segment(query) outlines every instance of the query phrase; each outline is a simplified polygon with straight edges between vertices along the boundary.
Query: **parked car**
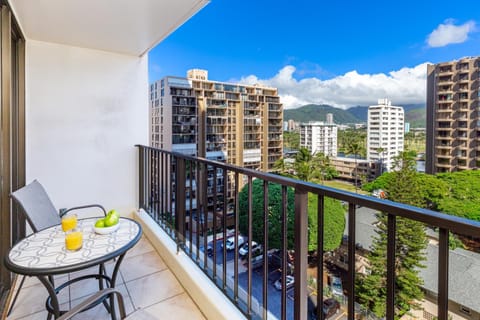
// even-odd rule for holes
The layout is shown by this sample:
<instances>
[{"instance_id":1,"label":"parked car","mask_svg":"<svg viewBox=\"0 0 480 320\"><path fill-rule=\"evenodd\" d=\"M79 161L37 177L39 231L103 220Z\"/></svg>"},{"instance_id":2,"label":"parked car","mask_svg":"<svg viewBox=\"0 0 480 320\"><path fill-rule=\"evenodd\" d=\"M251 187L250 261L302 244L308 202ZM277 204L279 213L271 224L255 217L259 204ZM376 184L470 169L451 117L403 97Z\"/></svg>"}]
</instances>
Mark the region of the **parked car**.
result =
<instances>
[{"instance_id":1,"label":"parked car","mask_svg":"<svg viewBox=\"0 0 480 320\"><path fill-rule=\"evenodd\" d=\"M231 250L235 249L235 236L232 236L228 238L225 243L225 247L227 250ZM238 235L238 246L242 246L245 242L245 238L241 235ZM223 241L221 245L223 248Z\"/></svg>"},{"instance_id":2,"label":"parked car","mask_svg":"<svg viewBox=\"0 0 480 320\"><path fill-rule=\"evenodd\" d=\"M323 301L323 306L322 310L323 310L324 319L325 319L329 318L335 314L338 314L340 310L340 304L337 300L333 298L330 298ZM311 316L311 320L316 320L317 318L317 308L313 308Z\"/></svg>"},{"instance_id":3,"label":"parked car","mask_svg":"<svg viewBox=\"0 0 480 320\"><path fill-rule=\"evenodd\" d=\"M294 277L289 275L287 275L286 278L286 290L290 289L294 284ZM278 290L282 290L282 277L280 277L276 282L275 280L274 287Z\"/></svg>"},{"instance_id":4,"label":"parked car","mask_svg":"<svg viewBox=\"0 0 480 320\"><path fill-rule=\"evenodd\" d=\"M240 257L244 258L245 257L248 255L249 247L249 245L247 241L239 250L239 253ZM261 250L261 245L257 243L254 241L253 240L251 244L252 248L252 253L253 255L254 251Z\"/></svg>"},{"instance_id":5,"label":"parked car","mask_svg":"<svg viewBox=\"0 0 480 320\"><path fill-rule=\"evenodd\" d=\"M252 270L263 266L264 260L263 254L263 250L254 250L252 253L252 260L251 264ZM246 256L246 260L244 264L246 268L247 266L247 269L249 265L248 262L248 256Z\"/></svg>"},{"instance_id":6,"label":"parked car","mask_svg":"<svg viewBox=\"0 0 480 320\"><path fill-rule=\"evenodd\" d=\"M330 284L332 292L333 295L342 296L343 296L343 287L341 278L335 276L331 276L330 280Z\"/></svg>"},{"instance_id":7,"label":"parked car","mask_svg":"<svg viewBox=\"0 0 480 320\"><path fill-rule=\"evenodd\" d=\"M207 255L210 257L214 256L213 255L213 250L214 252L212 244L208 244L207 249Z\"/></svg>"},{"instance_id":8,"label":"parked car","mask_svg":"<svg viewBox=\"0 0 480 320\"><path fill-rule=\"evenodd\" d=\"M283 255L281 250L277 249L272 249L269 253L268 257L269 261L269 266L276 269L277 268L282 268L283 259ZM291 255L287 255L287 273L288 275L292 275L294 270L293 259L291 259Z\"/></svg>"}]
</instances>

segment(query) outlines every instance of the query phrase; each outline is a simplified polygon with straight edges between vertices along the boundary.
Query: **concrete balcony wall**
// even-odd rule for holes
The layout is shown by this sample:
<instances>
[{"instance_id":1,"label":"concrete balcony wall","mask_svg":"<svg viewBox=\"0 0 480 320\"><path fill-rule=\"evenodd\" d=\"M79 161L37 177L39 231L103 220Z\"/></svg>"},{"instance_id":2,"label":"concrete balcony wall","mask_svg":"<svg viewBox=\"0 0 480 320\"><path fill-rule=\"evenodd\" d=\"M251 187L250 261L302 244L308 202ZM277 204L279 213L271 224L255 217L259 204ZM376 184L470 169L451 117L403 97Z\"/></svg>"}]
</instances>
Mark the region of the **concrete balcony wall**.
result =
<instances>
[{"instance_id":1,"label":"concrete balcony wall","mask_svg":"<svg viewBox=\"0 0 480 320\"><path fill-rule=\"evenodd\" d=\"M26 51L26 142L27 182L37 178L43 183L57 208L89 203L101 203L107 208L116 208L123 214L129 213L137 206L138 196L137 152L134 145L139 143L148 144L148 87L147 56L139 57L57 44L28 40Z\"/></svg>"}]
</instances>

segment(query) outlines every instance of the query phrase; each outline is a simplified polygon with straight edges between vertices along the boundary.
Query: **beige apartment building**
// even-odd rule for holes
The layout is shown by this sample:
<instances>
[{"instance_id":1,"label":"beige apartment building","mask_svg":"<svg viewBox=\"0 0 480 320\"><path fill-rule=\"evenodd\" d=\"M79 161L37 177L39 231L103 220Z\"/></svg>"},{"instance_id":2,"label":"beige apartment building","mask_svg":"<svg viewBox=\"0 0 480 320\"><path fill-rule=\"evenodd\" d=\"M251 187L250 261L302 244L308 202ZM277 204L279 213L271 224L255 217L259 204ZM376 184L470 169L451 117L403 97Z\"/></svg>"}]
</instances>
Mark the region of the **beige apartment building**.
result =
<instances>
[{"instance_id":1,"label":"beige apartment building","mask_svg":"<svg viewBox=\"0 0 480 320\"><path fill-rule=\"evenodd\" d=\"M364 181L371 181L378 177L381 173L381 165L380 161L372 160L361 159L357 159L345 157L334 157L330 159L331 165L335 168L338 174L338 178L354 182L356 180L359 182ZM356 173L357 179L354 178Z\"/></svg>"},{"instance_id":2,"label":"beige apartment building","mask_svg":"<svg viewBox=\"0 0 480 320\"><path fill-rule=\"evenodd\" d=\"M480 168L480 116L479 89L480 57L469 57L454 61L446 62L428 66L427 71L427 126L426 165L425 169L427 173L434 173L476 169Z\"/></svg>"},{"instance_id":3,"label":"beige apartment building","mask_svg":"<svg viewBox=\"0 0 480 320\"><path fill-rule=\"evenodd\" d=\"M188 71L186 78L169 76L150 84L150 146L207 158L261 171L270 171L276 161L282 157L283 147L283 109L277 89L264 86L236 84L208 80L208 74L206 70L193 69Z\"/></svg>"}]
</instances>

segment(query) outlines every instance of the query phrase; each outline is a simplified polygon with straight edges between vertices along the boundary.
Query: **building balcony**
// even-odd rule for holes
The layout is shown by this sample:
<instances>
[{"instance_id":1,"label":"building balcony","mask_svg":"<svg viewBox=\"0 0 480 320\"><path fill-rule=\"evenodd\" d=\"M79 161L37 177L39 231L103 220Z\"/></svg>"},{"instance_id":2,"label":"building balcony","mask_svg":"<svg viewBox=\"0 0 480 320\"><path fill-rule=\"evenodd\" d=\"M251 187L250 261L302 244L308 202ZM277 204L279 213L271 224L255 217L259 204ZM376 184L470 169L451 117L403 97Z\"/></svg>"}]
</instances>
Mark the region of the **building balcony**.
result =
<instances>
[{"instance_id":1,"label":"building balcony","mask_svg":"<svg viewBox=\"0 0 480 320\"><path fill-rule=\"evenodd\" d=\"M307 283L313 280L307 276L307 227L306 214L308 200L307 191L323 198L328 191L328 196L347 203L348 209L346 216L350 226L345 231L348 235L345 246L347 254L350 258L345 260L346 270L344 284L348 299L355 290L354 283L359 241L366 235L358 228L364 224L363 219L365 212L390 212L390 219L395 220L399 214L440 228L440 238L436 248L447 256L438 256L433 264L438 267L438 279L449 279L448 262L448 230L471 235L480 232L480 224L430 211L374 198L303 182L207 160L189 157L148 147L139 146L139 209L131 216L141 223L144 231L144 238L127 256L120 270L122 279L118 286L126 298L127 312L133 317L156 319L167 317L174 319L248 319L252 317L260 319L310 319L310 302L320 303L323 298L309 293ZM231 251L224 250L226 238L239 232L236 211L241 204L237 198L228 208L229 215L220 215L214 219L196 219L184 212L189 200L187 191L189 180L185 177L199 175L197 181L202 181L201 172L195 172L194 168L199 168L206 164L212 170L221 170L221 176L233 178L227 187L236 190L235 184L240 174L248 177L247 186L254 178L295 189L295 220L290 222L301 237L296 236L294 246L296 254L292 263L295 283L292 289L276 291L268 278L271 271L266 264L254 265L253 259L240 260L238 249ZM18 305L8 320L20 317L46 317L39 283L31 282L22 290L21 299L24 303ZM453 291L456 284L447 282L438 288L438 313L446 312L450 297L442 294L450 287ZM84 295L91 294L90 287L72 289L63 299L65 304L74 303ZM101 305L81 315L98 319L109 319L109 315ZM361 315L350 298L351 303L342 304L342 311L351 319ZM159 179L153 172L158 168L167 168L164 179ZM322 254L317 264L319 274L324 274L324 258ZM393 312L395 304L393 299L387 299L388 312ZM387 288L391 287L395 276L392 272L387 278ZM219 229L218 233L206 237L208 228ZM218 193L222 202L227 203L228 193ZM313 281L319 286L326 286L321 277ZM159 202L158 194L167 193L162 199L173 199ZM207 199L194 199L198 207ZM388 246L387 256L391 256L394 246ZM266 250L263 255L264 262L270 258ZM395 231L389 228L389 237L394 237ZM287 256L287 245L280 249ZM208 253L205 249L209 246L216 248ZM281 237L286 241L287 233L280 233ZM266 236L255 241L265 243ZM319 214L324 214L323 207L318 207ZM196 187L200 190L204 187L200 184ZM175 166L165 165L167 161ZM437 165L447 167L447 163Z\"/></svg>"},{"instance_id":2,"label":"building balcony","mask_svg":"<svg viewBox=\"0 0 480 320\"><path fill-rule=\"evenodd\" d=\"M443 100L437 99L437 104L448 105L452 104L453 102L453 100L452 99L446 100L448 99L441 99Z\"/></svg>"},{"instance_id":3,"label":"building balcony","mask_svg":"<svg viewBox=\"0 0 480 320\"><path fill-rule=\"evenodd\" d=\"M450 159L453 158L451 154L449 153L437 153L436 156L438 158Z\"/></svg>"},{"instance_id":4,"label":"building balcony","mask_svg":"<svg viewBox=\"0 0 480 320\"><path fill-rule=\"evenodd\" d=\"M453 166L449 163L441 162L436 162L435 165L436 167L443 168L450 168Z\"/></svg>"},{"instance_id":5,"label":"building balcony","mask_svg":"<svg viewBox=\"0 0 480 320\"><path fill-rule=\"evenodd\" d=\"M268 317L280 318L309 319L309 300L311 296L306 287L307 280L306 267L307 246L306 238L297 237L294 245L297 259L294 260L294 270L295 283L293 292L281 291L277 299L277 295L272 295L268 277L270 270L263 265L258 268L246 263L247 269L242 269L236 259L230 260L230 254L221 247L227 237L239 231L234 218L234 224L225 230L207 240L190 229L201 230L201 225L194 228L188 227L202 222L190 220L189 216L182 215L183 208L175 208L175 216L177 228L173 233L160 213L162 209L154 204L155 199L148 196L142 192L140 206L145 212L141 214L145 218L150 219L155 228L165 228L181 250L182 254L191 259L196 267L200 268L233 303L245 315L249 314L260 319ZM146 159L156 153L172 155L178 170L171 173L177 181L184 181L182 167L197 167L201 163L227 171L235 177L240 174L247 175L247 184L252 183L253 179L259 179L297 189L295 201L297 210L296 217L304 216L299 212L306 209L307 200L306 193L302 195L302 190L322 196L323 187L254 171L247 172L241 168L206 161L202 159L184 158L178 154L172 154L156 149L140 147L140 163L152 163ZM356 207L360 204L365 207L390 212L393 220L394 212L409 210L408 216L416 220L432 223L432 218L427 215L430 211L384 201L329 188L329 197L348 202L349 212L347 217L353 225L361 222L353 218L362 211ZM142 190L153 190L157 188L167 190L176 189L175 194L183 195L176 203L185 203L182 190L187 186L177 183L169 188L168 181L158 181L152 185L148 166L142 169L145 173L140 175ZM355 236L357 227L346 230L349 235L347 242L350 257L354 257L357 245ZM307 235L307 225L305 220L295 218L294 224L298 234ZM347 262L346 278L355 280L355 272L347 270L354 270L355 258ZM447 269L443 270L445 256L441 256L435 263L439 269L439 275L448 276ZM356 312L354 303L346 304L343 310L352 320ZM441 252L448 252L448 236L442 235L439 243L443 248ZM203 250L208 244L216 248L210 257ZM347 283L346 292L356 292L352 281ZM441 223L442 228L454 228L449 220ZM325 264L319 260L318 265L320 275ZM394 310L394 300L388 300L387 305ZM451 165L440 161L437 165L447 168ZM444 302L438 305L448 306L448 298L443 297ZM470 232L477 232L480 227L476 225ZM268 236L254 240L262 243ZM393 273L387 280L387 287L393 278ZM262 303L264 297L268 297L267 306ZM250 268L257 268L256 272L249 273ZM289 300L290 293L295 295L295 299ZM242 205L232 203L232 209ZM327 285L318 280L317 286ZM285 240L286 233L279 235ZM156 155L153 159L164 159ZM260 291L251 289L260 287ZM275 301L280 301L278 308ZM437 295L442 296L441 292Z\"/></svg>"},{"instance_id":6,"label":"building balcony","mask_svg":"<svg viewBox=\"0 0 480 320\"><path fill-rule=\"evenodd\" d=\"M443 113L437 116L437 121L443 121L450 122L454 121L451 116L444 113L445 111L450 112L452 111L450 110L446 109L448 110L437 110L437 112L441 112Z\"/></svg>"},{"instance_id":7,"label":"building balcony","mask_svg":"<svg viewBox=\"0 0 480 320\"><path fill-rule=\"evenodd\" d=\"M437 109L436 112L439 113L448 113L446 112L450 113L454 111L453 110L449 108L440 108L442 109Z\"/></svg>"},{"instance_id":8,"label":"building balcony","mask_svg":"<svg viewBox=\"0 0 480 320\"><path fill-rule=\"evenodd\" d=\"M453 84L453 80L450 78L439 78L437 83L439 84L437 85L451 85Z\"/></svg>"},{"instance_id":9,"label":"building balcony","mask_svg":"<svg viewBox=\"0 0 480 320\"><path fill-rule=\"evenodd\" d=\"M169 256L165 254L159 255L158 239L154 237L152 243L147 236L143 236L139 243L127 254L120 268L120 275L117 285L125 300L126 311L133 319L152 319L171 318L171 314L176 314L177 319L207 319L200 310L172 271L173 266L165 263ZM45 302L47 295L44 287L36 277L27 278L21 290L19 298L7 320L20 319L46 319ZM77 286L69 292L65 292L62 297L62 308L68 309L68 304L75 305L83 300L94 292L96 283L92 282L83 286ZM82 319L90 319L107 320L111 318L104 307L100 305L78 316ZM82 274L96 272L92 269L83 271ZM72 278L78 276L80 274L71 274Z\"/></svg>"}]
</instances>

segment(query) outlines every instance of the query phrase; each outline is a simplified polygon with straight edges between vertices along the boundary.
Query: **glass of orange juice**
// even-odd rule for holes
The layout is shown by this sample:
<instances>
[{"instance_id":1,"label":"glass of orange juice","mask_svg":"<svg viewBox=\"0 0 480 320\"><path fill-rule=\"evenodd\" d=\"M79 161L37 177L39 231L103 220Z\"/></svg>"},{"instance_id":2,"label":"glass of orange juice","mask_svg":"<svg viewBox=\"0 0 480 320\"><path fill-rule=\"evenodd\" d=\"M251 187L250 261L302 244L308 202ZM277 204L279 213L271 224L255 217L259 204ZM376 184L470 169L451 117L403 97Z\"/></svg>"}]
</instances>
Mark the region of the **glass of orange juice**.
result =
<instances>
[{"instance_id":1,"label":"glass of orange juice","mask_svg":"<svg viewBox=\"0 0 480 320\"><path fill-rule=\"evenodd\" d=\"M83 234L80 230L76 229L72 229L68 231L67 231L65 235L65 245L67 250L70 251L77 251L81 249L82 248L83 240Z\"/></svg>"},{"instance_id":2,"label":"glass of orange juice","mask_svg":"<svg viewBox=\"0 0 480 320\"><path fill-rule=\"evenodd\" d=\"M62 217L61 221L62 229L65 232L74 229L77 227L77 215L75 214L69 214L71 215L66 215Z\"/></svg>"}]
</instances>

